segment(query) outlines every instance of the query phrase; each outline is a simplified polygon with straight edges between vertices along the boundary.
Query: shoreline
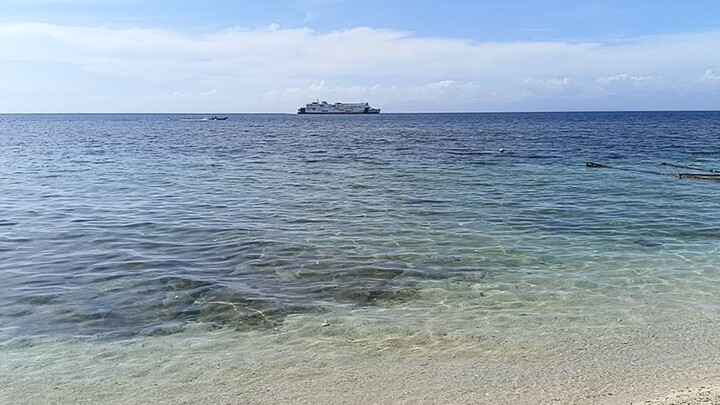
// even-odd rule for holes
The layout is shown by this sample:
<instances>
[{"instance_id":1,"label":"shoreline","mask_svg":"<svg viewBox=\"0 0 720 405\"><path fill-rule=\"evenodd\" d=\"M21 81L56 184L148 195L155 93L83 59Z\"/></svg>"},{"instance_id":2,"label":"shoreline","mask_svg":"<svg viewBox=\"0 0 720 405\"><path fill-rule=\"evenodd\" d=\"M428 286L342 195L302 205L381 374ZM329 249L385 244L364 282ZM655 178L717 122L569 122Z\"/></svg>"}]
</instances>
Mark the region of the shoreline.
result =
<instances>
[{"instance_id":1,"label":"shoreline","mask_svg":"<svg viewBox=\"0 0 720 405\"><path fill-rule=\"evenodd\" d=\"M317 324L322 333L313 335L301 329L281 328L272 332L252 332L193 330L175 334L111 342L92 340L30 342L21 340L0 344L0 402L18 404L98 403L119 405L140 403L173 404L277 404L400 403L445 404L464 403L519 404L569 403L578 404L646 404L655 405L711 403L720 397L720 367L715 360L719 345L707 336L714 331L709 324L702 330L675 331L648 341L651 331L615 338L581 336L552 345L550 341L492 342L395 334L358 337L352 329L334 325L324 327Z\"/></svg>"}]
</instances>

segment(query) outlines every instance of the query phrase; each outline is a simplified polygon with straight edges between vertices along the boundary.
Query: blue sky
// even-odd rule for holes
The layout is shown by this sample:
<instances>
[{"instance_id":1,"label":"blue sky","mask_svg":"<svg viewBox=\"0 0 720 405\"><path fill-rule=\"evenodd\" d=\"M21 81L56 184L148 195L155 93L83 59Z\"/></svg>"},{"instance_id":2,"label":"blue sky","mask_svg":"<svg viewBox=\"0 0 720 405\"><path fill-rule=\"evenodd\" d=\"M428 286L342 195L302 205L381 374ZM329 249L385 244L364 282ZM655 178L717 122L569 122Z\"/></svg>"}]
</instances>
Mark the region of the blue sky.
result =
<instances>
[{"instance_id":1,"label":"blue sky","mask_svg":"<svg viewBox=\"0 0 720 405\"><path fill-rule=\"evenodd\" d=\"M0 112L292 112L300 105L316 99L332 101L368 101L388 112L720 109L720 1L513 0L493 1L245 0L0 0Z\"/></svg>"}]
</instances>

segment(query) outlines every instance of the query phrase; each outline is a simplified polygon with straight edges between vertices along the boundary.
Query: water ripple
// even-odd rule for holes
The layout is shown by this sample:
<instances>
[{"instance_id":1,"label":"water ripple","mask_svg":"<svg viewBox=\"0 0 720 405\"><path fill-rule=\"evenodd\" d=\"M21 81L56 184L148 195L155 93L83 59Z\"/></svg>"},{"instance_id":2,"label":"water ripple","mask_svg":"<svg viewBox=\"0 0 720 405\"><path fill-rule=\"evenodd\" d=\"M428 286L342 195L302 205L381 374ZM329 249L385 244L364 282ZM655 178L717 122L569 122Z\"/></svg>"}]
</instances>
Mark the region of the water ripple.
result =
<instances>
[{"instance_id":1,"label":"water ripple","mask_svg":"<svg viewBox=\"0 0 720 405\"><path fill-rule=\"evenodd\" d=\"M711 147L719 125L712 114L671 113L663 115L563 114L531 114L387 115L360 121L349 118L307 120L294 116L236 116L219 127L180 116L3 116L0 122L0 156L6 175L0 178L0 280L6 289L0 300L0 319L19 333L114 334L157 334L177 332L193 321L240 328L273 328L294 314L327 312L339 308L410 308L431 311L446 308L442 319L506 319L534 314L541 319L579 314L602 321L633 308L640 311L671 303L679 308L710 308L708 297L717 296L720 188L717 184L686 181L639 172L587 170L584 161L596 160L631 169L667 170L655 166L666 160L709 167L720 166L720 153Z\"/></svg>"}]
</instances>

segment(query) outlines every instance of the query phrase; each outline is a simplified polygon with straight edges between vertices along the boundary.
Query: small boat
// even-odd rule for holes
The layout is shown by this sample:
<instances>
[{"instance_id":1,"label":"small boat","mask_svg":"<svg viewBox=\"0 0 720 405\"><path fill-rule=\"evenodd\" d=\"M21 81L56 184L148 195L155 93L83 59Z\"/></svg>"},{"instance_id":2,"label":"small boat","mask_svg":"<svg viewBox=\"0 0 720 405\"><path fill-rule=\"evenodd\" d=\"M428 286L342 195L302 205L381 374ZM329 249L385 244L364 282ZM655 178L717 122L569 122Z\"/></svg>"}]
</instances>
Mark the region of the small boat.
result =
<instances>
[{"instance_id":1,"label":"small boat","mask_svg":"<svg viewBox=\"0 0 720 405\"><path fill-rule=\"evenodd\" d=\"M214 120L212 121L219 120L227 120L228 118L227 116L223 117L214 116L209 119L210 120Z\"/></svg>"}]
</instances>

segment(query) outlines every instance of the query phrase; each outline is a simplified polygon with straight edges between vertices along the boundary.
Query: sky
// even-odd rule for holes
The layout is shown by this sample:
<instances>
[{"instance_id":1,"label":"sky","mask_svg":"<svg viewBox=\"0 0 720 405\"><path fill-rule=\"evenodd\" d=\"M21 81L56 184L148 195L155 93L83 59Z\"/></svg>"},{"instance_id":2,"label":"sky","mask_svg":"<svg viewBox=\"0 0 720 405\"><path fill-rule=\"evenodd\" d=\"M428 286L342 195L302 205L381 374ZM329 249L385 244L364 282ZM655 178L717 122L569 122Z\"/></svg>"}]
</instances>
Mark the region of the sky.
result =
<instances>
[{"instance_id":1,"label":"sky","mask_svg":"<svg viewBox=\"0 0 720 405\"><path fill-rule=\"evenodd\" d=\"M0 113L292 113L303 104L316 100L355 102L365 101L385 112L593 111L602 110L720 110L720 1L714 0L433 0L0 0Z\"/></svg>"}]
</instances>

